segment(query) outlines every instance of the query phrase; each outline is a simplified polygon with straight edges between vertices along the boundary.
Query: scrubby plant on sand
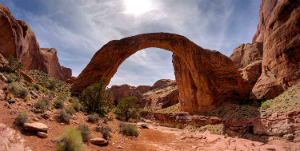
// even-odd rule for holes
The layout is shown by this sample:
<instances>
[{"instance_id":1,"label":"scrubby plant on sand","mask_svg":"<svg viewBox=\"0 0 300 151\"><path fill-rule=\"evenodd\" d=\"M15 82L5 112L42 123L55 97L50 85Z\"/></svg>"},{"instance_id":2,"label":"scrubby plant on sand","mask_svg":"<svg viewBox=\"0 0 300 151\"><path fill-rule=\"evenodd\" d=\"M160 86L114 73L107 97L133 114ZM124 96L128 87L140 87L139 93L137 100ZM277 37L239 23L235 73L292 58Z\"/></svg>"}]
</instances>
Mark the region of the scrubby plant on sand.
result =
<instances>
[{"instance_id":1,"label":"scrubby plant on sand","mask_svg":"<svg viewBox=\"0 0 300 151\"><path fill-rule=\"evenodd\" d=\"M138 137L139 135L136 125L131 124L127 124L123 122L119 123L120 125L120 133L121 133L128 136L134 136Z\"/></svg>"},{"instance_id":2,"label":"scrubby plant on sand","mask_svg":"<svg viewBox=\"0 0 300 151\"><path fill-rule=\"evenodd\" d=\"M67 113L70 113L68 114L73 115L75 112L76 114L76 112L73 107L74 106L67 106L69 107L65 109Z\"/></svg>"},{"instance_id":3,"label":"scrubby plant on sand","mask_svg":"<svg viewBox=\"0 0 300 151\"><path fill-rule=\"evenodd\" d=\"M58 100L54 100L54 106L57 108L62 108L60 109L64 108L64 101L60 100L62 99L56 99Z\"/></svg>"},{"instance_id":4,"label":"scrubby plant on sand","mask_svg":"<svg viewBox=\"0 0 300 151\"><path fill-rule=\"evenodd\" d=\"M50 101L48 99L44 98L40 99L34 104L34 105L36 109L41 109L43 111L47 109L50 104Z\"/></svg>"},{"instance_id":5,"label":"scrubby plant on sand","mask_svg":"<svg viewBox=\"0 0 300 151\"><path fill-rule=\"evenodd\" d=\"M69 123L71 118L72 118L72 116L64 110L60 110L56 113L58 113L58 119L59 119L64 122Z\"/></svg>"},{"instance_id":6,"label":"scrubby plant on sand","mask_svg":"<svg viewBox=\"0 0 300 151\"><path fill-rule=\"evenodd\" d=\"M28 90L24 88L15 82L13 82L9 84L7 88L8 89L10 93L15 94L13 95L18 96L25 97L27 94L28 96Z\"/></svg>"},{"instance_id":7,"label":"scrubby plant on sand","mask_svg":"<svg viewBox=\"0 0 300 151\"><path fill-rule=\"evenodd\" d=\"M88 121L92 122L93 123L97 122L99 119L99 115L97 114L90 114L92 115L88 115Z\"/></svg>"},{"instance_id":8,"label":"scrubby plant on sand","mask_svg":"<svg viewBox=\"0 0 300 151\"><path fill-rule=\"evenodd\" d=\"M57 138L58 142L58 145L56 147L57 151L83 151L85 150L85 146L82 140L82 137L80 132L74 128L68 128L70 129L66 129L64 134L63 134Z\"/></svg>"},{"instance_id":9,"label":"scrubby plant on sand","mask_svg":"<svg viewBox=\"0 0 300 151\"><path fill-rule=\"evenodd\" d=\"M125 119L127 122L130 118L135 119L137 119L139 115L138 113L139 113L137 102L137 97L133 96L129 96L121 99L120 100L116 108L115 113L117 117L117 118L121 119Z\"/></svg>"},{"instance_id":10,"label":"scrubby plant on sand","mask_svg":"<svg viewBox=\"0 0 300 151\"><path fill-rule=\"evenodd\" d=\"M110 135L111 128L107 125L105 125L101 124L100 132L103 136L103 138L107 139Z\"/></svg>"},{"instance_id":11,"label":"scrubby plant on sand","mask_svg":"<svg viewBox=\"0 0 300 151\"><path fill-rule=\"evenodd\" d=\"M29 120L27 111L23 111L19 113L18 114L18 115L16 119L15 118L15 123L18 125L25 125L23 124L29 121Z\"/></svg>"},{"instance_id":12,"label":"scrubby plant on sand","mask_svg":"<svg viewBox=\"0 0 300 151\"><path fill-rule=\"evenodd\" d=\"M82 141L86 143L90 140L91 131L88 126L89 125L84 124L80 124L77 129L79 130L77 131L80 131L82 137Z\"/></svg>"},{"instance_id":13,"label":"scrubby plant on sand","mask_svg":"<svg viewBox=\"0 0 300 151\"><path fill-rule=\"evenodd\" d=\"M80 101L82 102L83 106L88 113L94 112L99 114L99 115L103 116L107 114L109 109L113 104L113 92L105 88L105 85L108 79L107 78L103 78L96 83L89 86L83 90L80 97Z\"/></svg>"}]
</instances>

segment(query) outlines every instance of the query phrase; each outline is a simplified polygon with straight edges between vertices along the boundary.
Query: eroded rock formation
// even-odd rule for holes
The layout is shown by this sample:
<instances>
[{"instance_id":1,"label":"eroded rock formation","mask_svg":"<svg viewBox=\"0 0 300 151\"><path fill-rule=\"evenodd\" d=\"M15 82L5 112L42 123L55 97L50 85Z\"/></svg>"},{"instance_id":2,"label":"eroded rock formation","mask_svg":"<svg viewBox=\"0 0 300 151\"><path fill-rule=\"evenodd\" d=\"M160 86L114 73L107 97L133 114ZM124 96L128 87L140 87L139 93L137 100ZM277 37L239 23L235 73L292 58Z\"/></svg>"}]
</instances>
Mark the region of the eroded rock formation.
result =
<instances>
[{"instance_id":1,"label":"eroded rock formation","mask_svg":"<svg viewBox=\"0 0 300 151\"><path fill-rule=\"evenodd\" d=\"M240 45L236 48L235 48L229 57L234 63L237 68L240 68L246 66L251 63L255 61L262 60L263 52L263 43L259 42L257 42L250 44L251 43L243 44Z\"/></svg>"},{"instance_id":2,"label":"eroded rock formation","mask_svg":"<svg viewBox=\"0 0 300 151\"><path fill-rule=\"evenodd\" d=\"M259 19L258 23L257 30L253 38L252 43L259 42L263 42L264 40L265 31L268 23L275 7L278 6L276 5L282 1L283 0L262 0L262 4L259 11Z\"/></svg>"},{"instance_id":3,"label":"eroded rock formation","mask_svg":"<svg viewBox=\"0 0 300 151\"><path fill-rule=\"evenodd\" d=\"M164 33L152 33L150 34L143 34L117 40L111 41L98 50L89 63L72 85L72 92L78 94L86 87L96 82L103 77L106 77L110 80L117 71L118 67L130 56L139 50L151 47L156 47L171 51L179 58L173 59L174 65L176 80L178 85L180 105L179 110L193 112L212 109L224 102L239 102L245 100L248 95L248 89L244 87L245 84L239 73L231 60L220 52L204 49L182 36L174 34ZM192 87L187 87L183 81L190 82ZM190 79L185 79L186 76L180 76L182 75L189 75ZM188 96L186 92L191 92ZM180 70L183 68L187 70Z\"/></svg>"},{"instance_id":4,"label":"eroded rock formation","mask_svg":"<svg viewBox=\"0 0 300 151\"><path fill-rule=\"evenodd\" d=\"M60 66L55 49L55 54L53 51L49 52L44 52L42 48L41 51L34 33L26 22L20 20L16 20L11 14L8 8L7 8L0 3L0 53L5 57L11 55L15 57L24 64L23 69L28 70L32 70L34 69L42 71L50 75L51 76L64 81L70 78L72 73L71 69Z\"/></svg>"},{"instance_id":5,"label":"eroded rock formation","mask_svg":"<svg viewBox=\"0 0 300 151\"><path fill-rule=\"evenodd\" d=\"M300 78L300 11L300 5L299 1L293 0L283 0L274 7L274 8L266 27L264 37L263 56L262 69L262 73L260 77L254 87L252 91L253 95L252 96L254 99L263 100L271 99L283 92L286 88L291 86L297 82ZM263 0L263 4L261 10L263 6L267 1Z\"/></svg>"},{"instance_id":6,"label":"eroded rock formation","mask_svg":"<svg viewBox=\"0 0 300 151\"><path fill-rule=\"evenodd\" d=\"M242 69L239 70L243 79L249 83L251 90L255 84L260 76L261 74L262 67L261 69L262 64L262 60L258 60L260 61L256 61L248 65Z\"/></svg>"}]
</instances>

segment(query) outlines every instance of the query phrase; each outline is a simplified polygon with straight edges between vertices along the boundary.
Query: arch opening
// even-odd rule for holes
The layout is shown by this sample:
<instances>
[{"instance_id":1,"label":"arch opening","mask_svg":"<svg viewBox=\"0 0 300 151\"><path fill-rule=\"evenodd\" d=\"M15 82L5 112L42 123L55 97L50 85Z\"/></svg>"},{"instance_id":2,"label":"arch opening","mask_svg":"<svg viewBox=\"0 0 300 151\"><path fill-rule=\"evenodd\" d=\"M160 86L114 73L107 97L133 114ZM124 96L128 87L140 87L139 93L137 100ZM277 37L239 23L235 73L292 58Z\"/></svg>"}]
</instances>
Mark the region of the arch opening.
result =
<instances>
[{"instance_id":1,"label":"arch opening","mask_svg":"<svg viewBox=\"0 0 300 151\"><path fill-rule=\"evenodd\" d=\"M245 99L247 95L246 91L250 91L244 86L244 83L233 63L229 58L216 51L204 49L182 36L174 34L164 33L151 33L149 34L143 34L125 38L118 40L111 41L98 50L89 63L73 84L71 89L73 93L79 93L86 87L96 82L103 77L106 77L110 80L117 71L119 67L125 60L138 51L151 47L155 47L173 52L173 62L175 77L178 86L180 106L179 104L179 111L195 112L213 109L221 103L226 101L233 102L238 102Z\"/></svg>"}]
</instances>

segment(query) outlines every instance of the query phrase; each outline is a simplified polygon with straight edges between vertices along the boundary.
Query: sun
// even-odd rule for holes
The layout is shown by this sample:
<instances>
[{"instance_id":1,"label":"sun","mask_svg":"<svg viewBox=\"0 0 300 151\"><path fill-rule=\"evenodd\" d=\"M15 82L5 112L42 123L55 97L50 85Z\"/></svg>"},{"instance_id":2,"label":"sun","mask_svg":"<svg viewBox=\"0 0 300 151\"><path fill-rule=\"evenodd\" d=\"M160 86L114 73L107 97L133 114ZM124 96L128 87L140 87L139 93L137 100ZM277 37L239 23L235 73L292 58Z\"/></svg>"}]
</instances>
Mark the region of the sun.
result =
<instances>
[{"instance_id":1,"label":"sun","mask_svg":"<svg viewBox=\"0 0 300 151\"><path fill-rule=\"evenodd\" d=\"M126 9L125 13L132 14L138 16L136 15L140 15L152 10L152 5L150 0L124 0L124 2Z\"/></svg>"}]
</instances>

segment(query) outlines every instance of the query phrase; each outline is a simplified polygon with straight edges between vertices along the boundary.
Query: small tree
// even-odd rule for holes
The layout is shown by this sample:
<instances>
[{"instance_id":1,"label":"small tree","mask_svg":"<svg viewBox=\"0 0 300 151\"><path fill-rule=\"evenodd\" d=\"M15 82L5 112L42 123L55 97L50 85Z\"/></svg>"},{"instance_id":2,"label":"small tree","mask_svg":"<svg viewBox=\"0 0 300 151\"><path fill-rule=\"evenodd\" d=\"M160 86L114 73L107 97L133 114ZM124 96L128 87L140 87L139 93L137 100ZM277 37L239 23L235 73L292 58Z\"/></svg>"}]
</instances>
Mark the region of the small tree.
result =
<instances>
[{"instance_id":1,"label":"small tree","mask_svg":"<svg viewBox=\"0 0 300 151\"><path fill-rule=\"evenodd\" d=\"M111 91L105 88L106 82L109 80L106 78L101 78L98 82L89 86L83 90L81 94L80 99L86 111L90 113L93 112L97 113L102 116L106 115L110 106L111 107L113 103L113 91Z\"/></svg>"},{"instance_id":2,"label":"small tree","mask_svg":"<svg viewBox=\"0 0 300 151\"><path fill-rule=\"evenodd\" d=\"M136 96L129 96L121 99L120 100L116 108L117 108L116 113L117 116L121 118L125 118L126 122L127 120L128 122L129 118L136 118L139 116L137 115L138 111L137 98Z\"/></svg>"}]
</instances>

